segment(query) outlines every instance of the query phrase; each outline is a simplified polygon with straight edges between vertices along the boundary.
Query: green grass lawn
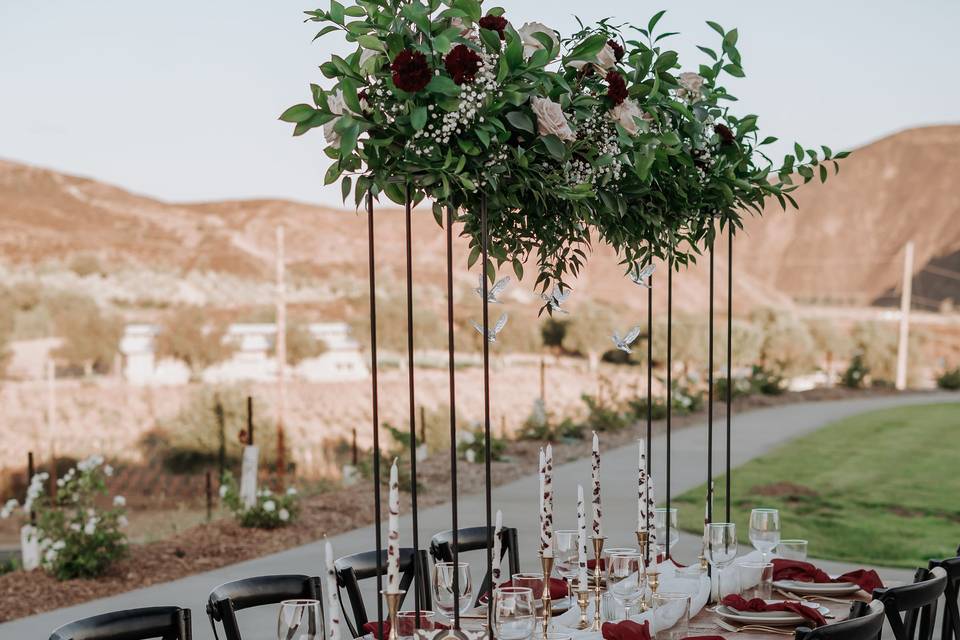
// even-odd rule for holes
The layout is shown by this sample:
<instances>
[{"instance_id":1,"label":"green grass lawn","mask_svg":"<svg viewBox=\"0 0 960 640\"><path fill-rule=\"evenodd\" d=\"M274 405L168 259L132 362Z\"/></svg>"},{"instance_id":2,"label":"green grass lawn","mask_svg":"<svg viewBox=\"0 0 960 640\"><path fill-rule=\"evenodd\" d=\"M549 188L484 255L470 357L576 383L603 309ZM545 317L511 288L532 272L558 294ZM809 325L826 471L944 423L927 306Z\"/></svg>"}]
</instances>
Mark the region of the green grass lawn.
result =
<instances>
[{"instance_id":1,"label":"green grass lawn","mask_svg":"<svg viewBox=\"0 0 960 640\"><path fill-rule=\"evenodd\" d=\"M928 558L953 557L960 542L960 404L937 404L905 407L867 413L842 420L789 443L732 471L733 513L741 543L748 545L748 520L751 507L771 507L780 509L782 537L808 539L810 556L876 565L900 567L926 566ZM675 499L682 529L699 533L702 529L705 487L701 486ZM716 479L715 522L724 519L724 478Z\"/></svg>"}]
</instances>

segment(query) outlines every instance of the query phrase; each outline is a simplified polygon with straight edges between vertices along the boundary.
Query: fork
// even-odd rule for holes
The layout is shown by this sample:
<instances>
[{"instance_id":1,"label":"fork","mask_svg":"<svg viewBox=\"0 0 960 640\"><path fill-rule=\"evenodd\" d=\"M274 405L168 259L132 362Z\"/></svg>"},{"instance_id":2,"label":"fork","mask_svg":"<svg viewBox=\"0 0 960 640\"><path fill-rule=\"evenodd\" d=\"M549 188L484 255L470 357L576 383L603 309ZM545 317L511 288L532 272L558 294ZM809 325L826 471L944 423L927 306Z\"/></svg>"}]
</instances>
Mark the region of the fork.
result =
<instances>
[{"instance_id":1,"label":"fork","mask_svg":"<svg viewBox=\"0 0 960 640\"><path fill-rule=\"evenodd\" d=\"M793 636L794 632L781 628L771 627L760 625L749 624L740 626L735 626L727 623L721 620L717 620L716 625L727 631L735 633L742 632L760 632L780 635Z\"/></svg>"},{"instance_id":2,"label":"fork","mask_svg":"<svg viewBox=\"0 0 960 640\"><path fill-rule=\"evenodd\" d=\"M803 596L795 594L791 592L780 589L777 589L778 592L786 597L802 601L803 600L819 600L843 604L849 604L852 600L845 600L818 595L809 595Z\"/></svg>"}]
</instances>

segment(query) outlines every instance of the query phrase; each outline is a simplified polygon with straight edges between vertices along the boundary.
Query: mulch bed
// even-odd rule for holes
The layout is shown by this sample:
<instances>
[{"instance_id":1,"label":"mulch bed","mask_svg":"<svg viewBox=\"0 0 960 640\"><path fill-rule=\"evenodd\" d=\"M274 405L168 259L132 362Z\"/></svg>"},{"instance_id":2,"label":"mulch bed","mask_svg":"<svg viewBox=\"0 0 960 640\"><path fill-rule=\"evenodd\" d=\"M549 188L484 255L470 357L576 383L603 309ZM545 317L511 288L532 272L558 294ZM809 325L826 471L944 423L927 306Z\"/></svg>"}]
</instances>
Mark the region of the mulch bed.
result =
<instances>
[{"instance_id":1,"label":"mulch bed","mask_svg":"<svg viewBox=\"0 0 960 640\"><path fill-rule=\"evenodd\" d=\"M371 524L375 518L372 482L365 481L350 487L303 498L300 518L291 526L273 531L241 528L230 517L193 527L164 540L131 546L129 555L100 578L59 581L38 570L30 572L16 571L0 576L0 622L7 621L183 577L287 549ZM754 408L804 401L817 401L892 394L890 390L855 391L839 388L769 396L753 396L734 400L734 413ZM492 477L498 486L535 472L540 443L519 441L509 443L506 460L492 463ZM418 464L418 478L422 487L448 487L449 461L445 456L434 456ZM459 490L462 496L480 492L484 485L484 465L458 462ZM589 438L581 441L554 443L554 454L557 465L589 455L591 444ZM636 424L633 428L602 434L603 448L609 449L629 443L645 432L645 424ZM419 507L426 507L446 502L450 496L443 488L419 493ZM673 418L672 427L680 428L703 420L704 413ZM655 434L665 430L665 422L657 420L652 427ZM401 512L409 510L409 495L402 495Z\"/></svg>"}]
</instances>

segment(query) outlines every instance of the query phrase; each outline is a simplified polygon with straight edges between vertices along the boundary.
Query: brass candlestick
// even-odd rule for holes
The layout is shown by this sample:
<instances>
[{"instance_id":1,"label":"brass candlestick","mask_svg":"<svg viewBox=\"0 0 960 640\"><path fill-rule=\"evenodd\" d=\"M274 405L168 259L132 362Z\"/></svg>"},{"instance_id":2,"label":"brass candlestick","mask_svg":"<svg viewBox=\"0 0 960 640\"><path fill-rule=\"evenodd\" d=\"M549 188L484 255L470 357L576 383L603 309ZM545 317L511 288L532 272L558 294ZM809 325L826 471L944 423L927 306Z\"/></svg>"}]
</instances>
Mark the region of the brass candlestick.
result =
<instances>
[{"instance_id":1,"label":"brass candlestick","mask_svg":"<svg viewBox=\"0 0 960 640\"><path fill-rule=\"evenodd\" d=\"M387 636L387 640L398 640L398 623L397 616L401 600L405 592L401 591L387 591L385 590L381 592L385 597L388 609L388 617L390 628Z\"/></svg>"},{"instance_id":2,"label":"brass candlestick","mask_svg":"<svg viewBox=\"0 0 960 640\"><path fill-rule=\"evenodd\" d=\"M638 576L639 587L641 591L640 606L640 611L644 612L649 609L646 594L649 532L644 530L637 530L636 535L642 560L642 569Z\"/></svg>"},{"instance_id":3,"label":"brass candlestick","mask_svg":"<svg viewBox=\"0 0 960 640\"><path fill-rule=\"evenodd\" d=\"M595 617L590 631L601 632L601 560L602 552L605 540L604 536L595 536L591 538L594 547L595 559L594 577L595 581Z\"/></svg>"},{"instance_id":4,"label":"brass candlestick","mask_svg":"<svg viewBox=\"0 0 960 640\"><path fill-rule=\"evenodd\" d=\"M550 578L554 563L554 557L550 556L541 555L541 562L544 580L542 596L543 616L543 635L546 639L549 629L552 612L552 605L550 591Z\"/></svg>"},{"instance_id":5,"label":"brass candlestick","mask_svg":"<svg viewBox=\"0 0 960 640\"><path fill-rule=\"evenodd\" d=\"M580 630L586 630L590 625L587 619L587 610L589 606L589 597L590 593L584 584L582 589L578 584L578 589L576 594L577 602L580 608L580 619L575 629Z\"/></svg>"}]
</instances>

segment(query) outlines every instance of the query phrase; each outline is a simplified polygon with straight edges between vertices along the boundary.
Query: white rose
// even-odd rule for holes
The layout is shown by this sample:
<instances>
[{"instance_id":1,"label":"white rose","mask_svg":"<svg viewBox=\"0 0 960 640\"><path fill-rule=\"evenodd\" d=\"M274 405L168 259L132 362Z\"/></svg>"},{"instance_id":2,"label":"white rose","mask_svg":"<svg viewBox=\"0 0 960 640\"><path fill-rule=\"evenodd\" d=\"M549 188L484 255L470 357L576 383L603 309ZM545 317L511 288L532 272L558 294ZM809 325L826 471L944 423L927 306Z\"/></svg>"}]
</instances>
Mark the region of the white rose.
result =
<instances>
[{"instance_id":1,"label":"white rose","mask_svg":"<svg viewBox=\"0 0 960 640\"><path fill-rule=\"evenodd\" d=\"M272 500L266 500L263 505L263 511L270 513L276 510L276 503Z\"/></svg>"},{"instance_id":2,"label":"white rose","mask_svg":"<svg viewBox=\"0 0 960 640\"><path fill-rule=\"evenodd\" d=\"M579 70L588 64L592 64L602 70L608 70L615 66L617 61L615 52L609 44L605 44L592 62L580 60L570 62L568 66Z\"/></svg>"},{"instance_id":3,"label":"white rose","mask_svg":"<svg viewBox=\"0 0 960 640\"><path fill-rule=\"evenodd\" d=\"M227 494L228 488L226 485L221 485L219 488L219 494L220 498L224 498Z\"/></svg>"},{"instance_id":4,"label":"white rose","mask_svg":"<svg viewBox=\"0 0 960 640\"><path fill-rule=\"evenodd\" d=\"M105 475L109 477L113 475L114 471L113 467L110 465L105 465L103 470Z\"/></svg>"},{"instance_id":5,"label":"white rose","mask_svg":"<svg viewBox=\"0 0 960 640\"><path fill-rule=\"evenodd\" d=\"M328 108L333 114L341 115L345 112L346 106L343 97L342 91L338 90L336 93L327 95L327 102ZM330 145L339 146L340 142L340 135L334 130L335 124L339 121L340 117L336 117L323 125L323 133L325 141Z\"/></svg>"},{"instance_id":6,"label":"white rose","mask_svg":"<svg viewBox=\"0 0 960 640\"><path fill-rule=\"evenodd\" d=\"M472 449L468 449L465 454L465 458L467 462L474 463L476 459L476 452Z\"/></svg>"},{"instance_id":7,"label":"white rose","mask_svg":"<svg viewBox=\"0 0 960 640\"><path fill-rule=\"evenodd\" d=\"M696 73L690 72L685 72L680 74L678 81L682 88L681 96L685 98L688 94L691 98L699 97L701 89L705 81L703 77Z\"/></svg>"},{"instance_id":8,"label":"white rose","mask_svg":"<svg viewBox=\"0 0 960 640\"><path fill-rule=\"evenodd\" d=\"M284 508L281 508L278 513L278 517L281 521L285 522L289 520L290 515L288 510Z\"/></svg>"},{"instance_id":9,"label":"white rose","mask_svg":"<svg viewBox=\"0 0 960 640\"><path fill-rule=\"evenodd\" d=\"M294 487L289 487L286 492L289 496L297 495L297 489Z\"/></svg>"},{"instance_id":10,"label":"white rose","mask_svg":"<svg viewBox=\"0 0 960 640\"><path fill-rule=\"evenodd\" d=\"M56 551L60 551L66 547L66 542L62 540L55 541L51 548Z\"/></svg>"},{"instance_id":11,"label":"white rose","mask_svg":"<svg viewBox=\"0 0 960 640\"><path fill-rule=\"evenodd\" d=\"M79 523L71 523L70 527L71 531L78 532L82 529Z\"/></svg>"},{"instance_id":12,"label":"white rose","mask_svg":"<svg viewBox=\"0 0 960 640\"><path fill-rule=\"evenodd\" d=\"M623 127L629 134L634 135L639 132L640 127L636 119L646 120L646 115L639 107L633 99L628 99L611 109L609 113L612 119Z\"/></svg>"},{"instance_id":13,"label":"white rose","mask_svg":"<svg viewBox=\"0 0 960 640\"><path fill-rule=\"evenodd\" d=\"M464 38L475 42L479 42L479 35L475 28L466 25L462 18L458 17L452 17L450 23L451 28L456 28L460 30L459 35Z\"/></svg>"},{"instance_id":14,"label":"white rose","mask_svg":"<svg viewBox=\"0 0 960 640\"><path fill-rule=\"evenodd\" d=\"M120 528L125 528L128 526L129 522L126 516L120 515L117 520L117 523Z\"/></svg>"},{"instance_id":15,"label":"white rose","mask_svg":"<svg viewBox=\"0 0 960 640\"><path fill-rule=\"evenodd\" d=\"M531 97L531 107L537 119L538 132L543 136L552 134L564 141L575 141L575 136L564 115L560 104L547 98Z\"/></svg>"},{"instance_id":16,"label":"white rose","mask_svg":"<svg viewBox=\"0 0 960 640\"><path fill-rule=\"evenodd\" d=\"M96 530L96 523L91 520L86 523L83 530L86 535L93 535Z\"/></svg>"},{"instance_id":17,"label":"white rose","mask_svg":"<svg viewBox=\"0 0 960 640\"><path fill-rule=\"evenodd\" d=\"M539 50L545 49L544 45L536 38L532 35L536 33L542 33L548 36L555 46L559 44L556 31L539 22L527 22L518 30L523 46L524 57L529 57L535 52Z\"/></svg>"},{"instance_id":18,"label":"white rose","mask_svg":"<svg viewBox=\"0 0 960 640\"><path fill-rule=\"evenodd\" d=\"M113 505L116 507L122 507L126 505L125 497L121 495L116 495L113 500Z\"/></svg>"}]
</instances>

